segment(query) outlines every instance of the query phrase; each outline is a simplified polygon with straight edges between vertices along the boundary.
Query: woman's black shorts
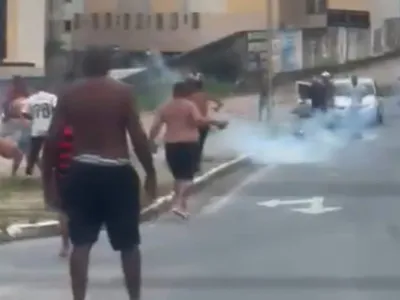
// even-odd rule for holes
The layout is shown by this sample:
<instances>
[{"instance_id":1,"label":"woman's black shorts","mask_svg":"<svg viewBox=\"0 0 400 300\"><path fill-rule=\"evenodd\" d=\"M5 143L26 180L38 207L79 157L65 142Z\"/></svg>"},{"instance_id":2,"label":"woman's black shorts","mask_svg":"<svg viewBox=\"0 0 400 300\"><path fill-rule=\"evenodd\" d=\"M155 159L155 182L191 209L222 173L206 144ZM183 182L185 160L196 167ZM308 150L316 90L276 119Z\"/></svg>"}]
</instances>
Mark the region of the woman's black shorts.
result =
<instances>
[{"instance_id":1,"label":"woman's black shorts","mask_svg":"<svg viewBox=\"0 0 400 300\"><path fill-rule=\"evenodd\" d=\"M178 180L192 180L195 174L197 165L198 147L198 142L187 142L165 143L165 150L166 160L170 170L174 178Z\"/></svg>"}]
</instances>

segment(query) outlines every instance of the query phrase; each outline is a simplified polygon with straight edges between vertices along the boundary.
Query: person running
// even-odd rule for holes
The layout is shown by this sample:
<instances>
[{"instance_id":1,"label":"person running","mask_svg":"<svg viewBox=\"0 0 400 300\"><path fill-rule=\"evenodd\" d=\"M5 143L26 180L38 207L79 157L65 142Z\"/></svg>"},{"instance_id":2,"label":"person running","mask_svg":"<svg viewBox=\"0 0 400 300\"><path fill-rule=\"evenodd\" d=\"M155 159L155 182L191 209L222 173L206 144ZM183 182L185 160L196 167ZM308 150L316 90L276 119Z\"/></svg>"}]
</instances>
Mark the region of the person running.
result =
<instances>
[{"instance_id":1,"label":"person running","mask_svg":"<svg viewBox=\"0 0 400 300\"><path fill-rule=\"evenodd\" d=\"M208 105L210 101L216 104L215 111L219 111L222 106L223 106L221 102L211 97L204 91L203 86L203 80L200 78L196 79L189 79L188 83L191 87L191 94L189 98L196 106L204 118L207 118L209 110L209 106ZM196 172L199 172L201 169L201 164L205 142L207 138L210 128L209 124L199 126L199 137L197 157Z\"/></svg>"},{"instance_id":2,"label":"person running","mask_svg":"<svg viewBox=\"0 0 400 300\"><path fill-rule=\"evenodd\" d=\"M149 139L153 144L163 125L167 128L164 136L166 161L174 178L174 190L175 194L173 202L172 212L181 217L187 219L189 215L187 211L187 202L188 192L193 180L198 162L199 127L213 125L220 127L226 126L226 122L213 120L203 115L196 106L190 99L192 88L188 81L176 83L173 88L173 99L169 101L159 108L155 114L149 135Z\"/></svg>"},{"instance_id":3,"label":"person running","mask_svg":"<svg viewBox=\"0 0 400 300\"><path fill-rule=\"evenodd\" d=\"M27 156L26 175L33 175L33 170L35 165L40 165L40 160L39 155L48 130L53 113L53 111L57 103L57 96L42 90L39 90L35 93L27 98L23 112L23 113L31 118L32 125L31 123L30 143L29 152Z\"/></svg>"},{"instance_id":4,"label":"person running","mask_svg":"<svg viewBox=\"0 0 400 300\"><path fill-rule=\"evenodd\" d=\"M73 300L84 300L86 295L89 258L92 247L97 240L102 226L105 225L112 248L120 252L125 281L130 300L140 300L141 280L141 267L139 221L140 215L140 179L131 164L126 132L128 133L135 152L146 173L144 188L150 198L155 199L157 188L156 174L148 140L141 124L135 98L132 94L131 87L107 77L111 63L109 51L95 48L88 50L83 61L82 71L85 78L66 87L59 97L44 148L43 159L43 181L44 197L48 203L52 201L52 171L57 162L57 141L67 123L73 130L73 151L71 164L62 189L62 206L68 218L68 227L72 248L70 259L70 271Z\"/></svg>"}]
</instances>

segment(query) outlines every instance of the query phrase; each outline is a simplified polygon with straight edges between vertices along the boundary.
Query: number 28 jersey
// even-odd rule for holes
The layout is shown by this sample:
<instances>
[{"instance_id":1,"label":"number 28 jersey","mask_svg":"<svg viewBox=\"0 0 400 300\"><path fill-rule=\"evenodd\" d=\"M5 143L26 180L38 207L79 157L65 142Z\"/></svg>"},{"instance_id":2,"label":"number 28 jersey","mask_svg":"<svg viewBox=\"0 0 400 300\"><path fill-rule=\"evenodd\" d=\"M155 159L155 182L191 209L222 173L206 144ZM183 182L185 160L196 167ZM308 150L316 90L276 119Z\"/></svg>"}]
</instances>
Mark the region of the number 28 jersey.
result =
<instances>
[{"instance_id":1,"label":"number 28 jersey","mask_svg":"<svg viewBox=\"0 0 400 300\"><path fill-rule=\"evenodd\" d=\"M25 105L24 112L30 114L32 118L31 131L31 136L43 136L47 135L47 134L53 114L54 109L57 104L57 96L53 94L42 91L34 94L27 98Z\"/></svg>"}]
</instances>

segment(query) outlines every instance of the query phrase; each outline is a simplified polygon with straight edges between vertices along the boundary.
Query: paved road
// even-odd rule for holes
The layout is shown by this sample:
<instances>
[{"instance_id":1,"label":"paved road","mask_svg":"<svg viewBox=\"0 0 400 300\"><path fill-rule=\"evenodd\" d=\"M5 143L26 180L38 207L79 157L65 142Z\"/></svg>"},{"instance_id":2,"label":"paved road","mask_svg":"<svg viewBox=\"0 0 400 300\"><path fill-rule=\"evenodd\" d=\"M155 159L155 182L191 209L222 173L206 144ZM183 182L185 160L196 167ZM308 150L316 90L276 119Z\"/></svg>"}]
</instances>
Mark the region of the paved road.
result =
<instances>
[{"instance_id":1,"label":"paved road","mask_svg":"<svg viewBox=\"0 0 400 300\"><path fill-rule=\"evenodd\" d=\"M144 300L250 299L299 300L373 299L398 300L400 296L400 209L400 169L397 164L400 157L400 108L392 99L386 110L387 126L368 132L366 139L332 149L329 153L324 150L325 155L307 163L301 163L299 159L279 164L253 164L216 182L192 201L193 220L184 224L168 215L163 216L157 223L143 225L144 283ZM0 300L45 299L69 299L67 265L56 257L59 240L54 238L8 244L0 248ZM93 251L89 300L125 299L117 255L111 252L104 236ZM276 199L287 201L314 196L325 197L324 206L341 208L341 210L319 214L308 214L292 209L307 208L307 204L278 206L274 208L259 206L258 202ZM315 213L319 210L307 210Z\"/></svg>"},{"instance_id":2,"label":"paved road","mask_svg":"<svg viewBox=\"0 0 400 300\"><path fill-rule=\"evenodd\" d=\"M400 193L400 169L397 163L400 157L400 142L397 138L400 127L400 109L392 101L387 112L387 125L367 135L374 138L354 142L334 152L329 159L322 162L275 165L252 165L217 182L193 200L192 211L196 214L189 223L181 223L168 214L155 223L143 225L144 281L144 299L181 300L194 299L272 299L276 300L297 299L317 300L344 299L400 299L400 203L398 197ZM9 244L0 248L0 299L69 299L66 263L57 259L55 255L58 248L57 238ZM125 299L117 258L110 250L104 237L95 249L92 262L90 299ZM291 209L308 207L307 205L287 206L273 208L258 206L258 202L274 199L289 200L314 196L325 196L325 206L341 207L339 211L322 214L305 214Z\"/></svg>"}]
</instances>

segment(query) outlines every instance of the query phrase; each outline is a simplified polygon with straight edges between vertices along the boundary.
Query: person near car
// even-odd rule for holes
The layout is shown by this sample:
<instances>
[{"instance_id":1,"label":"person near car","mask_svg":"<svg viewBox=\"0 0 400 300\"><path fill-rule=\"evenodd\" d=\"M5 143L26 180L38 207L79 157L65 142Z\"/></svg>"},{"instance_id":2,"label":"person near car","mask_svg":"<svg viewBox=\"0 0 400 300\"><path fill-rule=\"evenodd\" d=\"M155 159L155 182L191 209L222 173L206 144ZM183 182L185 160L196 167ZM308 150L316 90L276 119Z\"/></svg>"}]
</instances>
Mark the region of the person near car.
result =
<instances>
[{"instance_id":1,"label":"person near car","mask_svg":"<svg viewBox=\"0 0 400 300\"><path fill-rule=\"evenodd\" d=\"M326 110L326 88L323 83L321 79L317 77L314 77L311 82L310 91L310 93L311 105L314 113L318 113L325 112Z\"/></svg>"},{"instance_id":2,"label":"person near car","mask_svg":"<svg viewBox=\"0 0 400 300\"><path fill-rule=\"evenodd\" d=\"M357 75L351 75L351 85L350 92L351 104L349 112L348 121L348 126L350 130L351 136L355 138L362 138L362 118L360 114L360 106L362 105L362 101L365 95L365 89L359 82Z\"/></svg>"}]
</instances>

